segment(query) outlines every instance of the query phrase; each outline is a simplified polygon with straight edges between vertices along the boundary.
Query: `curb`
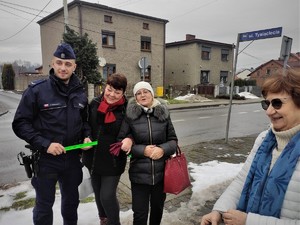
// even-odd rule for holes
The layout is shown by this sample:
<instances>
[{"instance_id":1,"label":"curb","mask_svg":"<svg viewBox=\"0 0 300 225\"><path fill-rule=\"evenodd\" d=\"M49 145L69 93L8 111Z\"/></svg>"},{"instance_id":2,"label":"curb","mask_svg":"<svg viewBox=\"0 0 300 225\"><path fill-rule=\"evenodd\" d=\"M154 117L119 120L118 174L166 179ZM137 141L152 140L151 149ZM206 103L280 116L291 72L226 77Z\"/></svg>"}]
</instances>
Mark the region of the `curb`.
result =
<instances>
[{"instance_id":1,"label":"curb","mask_svg":"<svg viewBox=\"0 0 300 225\"><path fill-rule=\"evenodd\" d=\"M168 109L171 110L187 109L204 108L212 107L225 106L230 105L229 99L228 101L222 101L218 100L220 101L204 102L195 103L190 103L178 104L168 105ZM259 98L258 99L240 100L235 100L230 104L234 105L249 104L258 103L262 100Z\"/></svg>"},{"instance_id":2,"label":"curb","mask_svg":"<svg viewBox=\"0 0 300 225\"><path fill-rule=\"evenodd\" d=\"M5 114L8 113L8 109L7 111L3 112L0 113L0 117L1 116Z\"/></svg>"}]
</instances>

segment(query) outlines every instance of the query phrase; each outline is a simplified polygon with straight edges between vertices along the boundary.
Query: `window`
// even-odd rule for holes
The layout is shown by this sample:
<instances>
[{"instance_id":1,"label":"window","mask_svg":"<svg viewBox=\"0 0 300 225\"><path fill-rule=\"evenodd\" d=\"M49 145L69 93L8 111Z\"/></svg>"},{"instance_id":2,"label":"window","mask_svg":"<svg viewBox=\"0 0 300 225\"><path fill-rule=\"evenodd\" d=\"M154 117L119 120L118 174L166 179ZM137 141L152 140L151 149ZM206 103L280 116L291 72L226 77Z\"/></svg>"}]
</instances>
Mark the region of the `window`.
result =
<instances>
[{"instance_id":1,"label":"window","mask_svg":"<svg viewBox=\"0 0 300 225\"><path fill-rule=\"evenodd\" d=\"M200 83L203 84L208 84L209 82L209 77L210 71L208 71L202 70L201 72L200 79Z\"/></svg>"},{"instance_id":2,"label":"window","mask_svg":"<svg viewBox=\"0 0 300 225\"><path fill-rule=\"evenodd\" d=\"M102 76L104 80L107 80L107 77L111 75L116 72L116 65L114 64L106 64L103 68L103 74Z\"/></svg>"},{"instance_id":3,"label":"window","mask_svg":"<svg viewBox=\"0 0 300 225\"><path fill-rule=\"evenodd\" d=\"M229 50L227 49L221 49L221 61L228 61L229 59Z\"/></svg>"},{"instance_id":4,"label":"window","mask_svg":"<svg viewBox=\"0 0 300 225\"><path fill-rule=\"evenodd\" d=\"M105 47L115 47L115 32L107 31L102 31L102 46Z\"/></svg>"},{"instance_id":5,"label":"window","mask_svg":"<svg viewBox=\"0 0 300 225\"><path fill-rule=\"evenodd\" d=\"M151 66L149 65L145 70L145 71L142 70L144 69L141 69L141 80L148 81L146 82L151 82ZM142 73L144 72L144 74Z\"/></svg>"},{"instance_id":6,"label":"window","mask_svg":"<svg viewBox=\"0 0 300 225\"><path fill-rule=\"evenodd\" d=\"M112 16L104 15L104 21L108 23L112 23Z\"/></svg>"},{"instance_id":7,"label":"window","mask_svg":"<svg viewBox=\"0 0 300 225\"><path fill-rule=\"evenodd\" d=\"M228 82L228 76L229 72L227 71L220 71L220 83L223 83L221 82L226 83Z\"/></svg>"},{"instance_id":8,"label":"window","mask_svg":"<svg viewBox=\"0 0 300 225\"><path fill-rule=\"evenodd\" d=\"M267 68L266 73L268 75L272 74L271 73L271 69L269 68Z\"/></svg>"},{"instance_id":9,"label":"window","mask_svg":"<svg viewBox=\"0 0 300 225\"><path fill-rule=\"evenodd\" d=\"M149 30L149 24L147 23L143 23L143 29Z\"/></svg>"},{"instance_id":10,"label":"window","mask_svg":"<svg viewBox=\"0 0 300 225\"><path fill-rule=\"evenodd\" d=\"M210 56L211 48L212 47L202 46L202 50L201 59L206 60L210 60Z\"/></svg>"},{"instance_id":11,"label":"window","mask_svg":"<svg viewBox=\"0 0 300 225\"><path fill-rule=\"evenodd\" d=\"M141 36L141 50L146 51L151 51L151 37Z\"/></svg>"}]
</instances>

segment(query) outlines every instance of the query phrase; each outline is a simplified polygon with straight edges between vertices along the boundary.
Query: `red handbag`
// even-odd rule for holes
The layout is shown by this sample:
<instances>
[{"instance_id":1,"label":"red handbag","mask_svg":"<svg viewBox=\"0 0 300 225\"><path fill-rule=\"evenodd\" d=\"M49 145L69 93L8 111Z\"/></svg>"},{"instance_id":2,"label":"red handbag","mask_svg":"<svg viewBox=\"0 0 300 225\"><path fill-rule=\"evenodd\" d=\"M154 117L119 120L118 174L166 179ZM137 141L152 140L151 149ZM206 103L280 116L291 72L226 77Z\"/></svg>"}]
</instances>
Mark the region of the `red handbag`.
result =
<instances>
[{"instance_id":1,"label":"red handbag","mask_svg":"<svg viewBox=\"0 0 300 225\"><path fill-rule=\"evenodd\" d=\"M171 157L167 159L165 164L164 179L164 191L165 193L178 194L184 190L191 185L189 174L187 166L187 161L185 155L181 151L181 149L177 145L176 155Z\"/></svg>"}]
</instances>

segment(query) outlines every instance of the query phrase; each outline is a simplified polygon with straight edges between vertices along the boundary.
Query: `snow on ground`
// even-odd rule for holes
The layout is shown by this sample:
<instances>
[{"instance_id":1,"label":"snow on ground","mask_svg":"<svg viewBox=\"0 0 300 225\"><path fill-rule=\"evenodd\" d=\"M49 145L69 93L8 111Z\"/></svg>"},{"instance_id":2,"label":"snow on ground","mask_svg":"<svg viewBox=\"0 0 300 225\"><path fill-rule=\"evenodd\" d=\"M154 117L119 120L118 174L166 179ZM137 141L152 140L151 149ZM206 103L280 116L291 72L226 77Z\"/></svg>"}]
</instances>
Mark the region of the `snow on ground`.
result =
<instances>
[{"instance_id":1,"label":"snow on ground","mask_svg":"<svg viewBox=\"0 0 300 225\"><path fill-rule=\"evenodd\" d=\"M251 94L253 93L245 92L241 92L239 93L238 94L238 95L243 96L247 99L256 99L260 97L256 97L258 96Z\"/></svg>"},{"instance_id":2,"label":"snow on ground","mask_svg":"<svg viewBox=\"0 0 300 225\"><path fill-rule=\"evenodd\" d=\"M179 100L184 100L194 102L205 102L212 101L212 100L202 96L193 94L188 94L184 96L179 96L174 99ZM256 96L249 92L241 92L239 93L238 94L238 95L243 96L247 99L255 99L260 98Z\"/></svg>"},{"instance_id":3,"label":"snow on ground","mask_svg":"<svg viewBox=\"0 0 300 225\"><path fill-rule=\"evenodd\" d=\"M220 162L215 160L198 165L193 163L189 163L190 173L191 177L195 180L192 184L192 195L190 201L187 203L182 203L181 207L174 212L170 213L166 211L164 213L162 224L167 225L186 225L187 223L181 218L186 218L200 207L204 205L206 201L215 199L219 194L237 174L240 170L243 164L232 164L224 162ZM32 224L32 208L24 210L17 210L11 209L6 212L0 211L0 225L5 225L12 224L17 225ZM27 191L27 195L26 198L30 198L34 197L34 191L29 181L26 181L17 186L4 190L0 190L0 208L10 207L16 194L23 191ZM95 202L88 203L80 203L78 210L79 218L78 225L94 225L99 224ZM54 215L54 225L62 224L62 219L60 213L60 206L61 200L59 191L58 191L53 209ZM132 225L132 209L121 213L120 216L122 225Z\"/></svg>"},{"instance_id":4,"label":"snow on ground","mask_svg":"<svg viewBox=\"0 0 300 225\"><path fill-rule=\"evenodd\" d=\"M207 98L200 95L190 94L188 94L184 96L179 96L174 99L179 100L184 100L192 102L209 102L213 100Z\"/></svg>"}]
</instances>

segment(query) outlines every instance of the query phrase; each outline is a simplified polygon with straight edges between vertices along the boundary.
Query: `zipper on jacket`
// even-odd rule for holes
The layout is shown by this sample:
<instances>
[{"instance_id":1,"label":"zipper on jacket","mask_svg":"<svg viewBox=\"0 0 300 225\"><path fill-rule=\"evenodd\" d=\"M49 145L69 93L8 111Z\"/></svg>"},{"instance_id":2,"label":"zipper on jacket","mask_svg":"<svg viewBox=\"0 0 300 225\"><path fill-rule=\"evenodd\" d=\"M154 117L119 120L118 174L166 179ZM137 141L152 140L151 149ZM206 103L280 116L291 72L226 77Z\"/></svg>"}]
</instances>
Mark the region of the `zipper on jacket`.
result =
<instances>
[{"instance_id":1,"label":"zipper on jacket","mask_svg":"<svg viewBox=\"0 0 300 225\"><path fill-rule=\"evenodd\" d=\"M149 130L149 138L151 146L153 144L152 137L152 131L151 126L150 115L147 113L148 126ZM151 170L152 176L152 185L156 184L155 183L154 180L155 178L154 171L155 173L154 168L154 161L155 160L151 159L151 168L152 172Z\"/></svg>"},{"instance_id":2,"label":"zipper on jacket","mask_svg":"<svg viewBox=\"0 0 300 225\"><path fill-rule=\"evenodd\" d=\"M94 146L95 149L94 150L92 163L91 170L91 174L93 174L95 166L96 156L96 152L98 149L98 145ZM98 129L97 134L98 132L97 139L98 141L99 139L100 133L100 129Z\"/></svg>"}]
</instances>

